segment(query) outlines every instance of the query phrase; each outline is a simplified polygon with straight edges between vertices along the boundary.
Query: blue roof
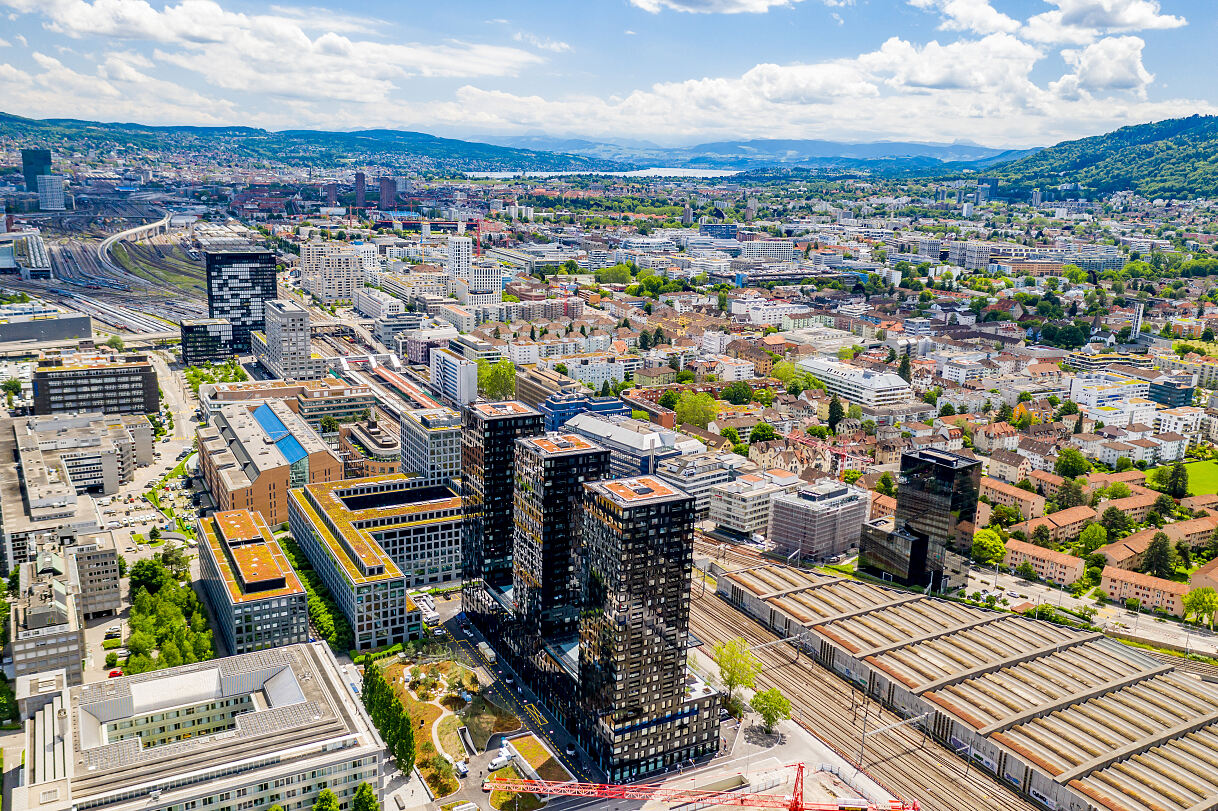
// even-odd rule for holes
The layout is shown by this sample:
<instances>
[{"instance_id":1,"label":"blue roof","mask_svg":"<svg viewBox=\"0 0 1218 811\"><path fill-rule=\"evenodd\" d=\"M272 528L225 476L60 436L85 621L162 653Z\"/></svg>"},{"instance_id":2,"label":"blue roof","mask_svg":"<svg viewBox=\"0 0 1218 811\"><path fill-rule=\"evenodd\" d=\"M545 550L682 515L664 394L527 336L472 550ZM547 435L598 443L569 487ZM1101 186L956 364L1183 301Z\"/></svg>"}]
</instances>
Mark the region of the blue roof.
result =
<instances>
[{"instance_id":1,"label":"blue roof","mask_svg":"<svg viewBox=\"0 0 1218 811\"><path fill-rule=\"evenodd\" d=\"M253 416L287 461L292 464L307 456L307 452L280 419L267 404L263 404L254 409Z\"/></svg>"}]
</instances>

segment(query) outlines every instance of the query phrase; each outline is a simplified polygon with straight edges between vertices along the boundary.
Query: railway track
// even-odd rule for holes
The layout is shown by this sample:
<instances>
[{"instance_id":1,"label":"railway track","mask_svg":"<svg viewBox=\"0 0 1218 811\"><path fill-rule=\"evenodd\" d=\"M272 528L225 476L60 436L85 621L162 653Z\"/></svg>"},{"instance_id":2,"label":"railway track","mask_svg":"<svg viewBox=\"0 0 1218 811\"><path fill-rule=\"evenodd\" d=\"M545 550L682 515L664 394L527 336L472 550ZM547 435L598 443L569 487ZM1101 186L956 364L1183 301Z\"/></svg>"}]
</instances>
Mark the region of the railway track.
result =
<instances>
[{"instance_id":1,"label":"railway track","mask_svg":"<svg viewBox=\"0 0 1218 811\"><path fill-rule=\"evenodd\" d=\"M1037 811L1037 807L908 725L865 739L864 770L904 800L917 800L924 811ZM758 689L778 688L791 700L796 720L834 748L853 764L857 764L863 723L863 693L801 654L796 662L794 648L782 644L755 651L764 666L757 682ZM711 592L695 588L691 600L690 631L709 644L742 636L753 646L775 641L779 637ZM904 720L871 700L867 706L867 724L872 730ZM749 556L733 552L741 560L749 560Z\"/></svg>"}]
</instances>

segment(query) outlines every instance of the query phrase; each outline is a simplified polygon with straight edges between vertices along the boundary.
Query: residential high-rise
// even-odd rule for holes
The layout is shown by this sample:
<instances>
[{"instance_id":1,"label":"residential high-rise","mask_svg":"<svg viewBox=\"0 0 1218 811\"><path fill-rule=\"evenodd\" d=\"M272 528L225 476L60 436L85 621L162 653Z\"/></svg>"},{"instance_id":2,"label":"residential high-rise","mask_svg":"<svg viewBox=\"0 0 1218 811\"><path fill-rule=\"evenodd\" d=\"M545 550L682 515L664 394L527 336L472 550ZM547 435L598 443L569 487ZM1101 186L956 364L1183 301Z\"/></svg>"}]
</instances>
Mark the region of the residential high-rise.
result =
<instances>
[{"instance_id":1,"label":"residential high-rise","mask_svg":"<svg viewBox=\"0 0 1218 811\"><path fill-rule=\"evenodd\" d=\"M928 586L943 591L949 554L967 552L971 547L971 538L974 531L981 476L980 460L937 449L923 449L902 454L895 518L891 521L873 521L864 526L860 546L859 567L865 571L907 585Z\"/></svg>"},{"instance_id":2,"label":"residential high-rise","mask_svg":"<svg viewBox=\"0 0 1218 811\"><path fill-rule=\"evenodd\" d=\"M465 504L466 520L462 547L464 578L462 596L464 610L477 621L487 619L492 612L491 598L513 583L515 443L518 438L543 434L543 418L540 413L516 401L473 403L463 411L461 493Z\"/></svg>"},{"instance_id":3,"label":"residential high-rise","mask_svg":"<svg viewBox=\"0 0 1218 811\"><path fill-rule=\"evenodd\" d=\"M324 189L326 194L326 203L328 207L333 207L337 205L338 199L337 184L332 182L325 185Z\"/></svg>"},{"instance_id":4,"label":"residential high-rise","mask_svg":"<svg viewBox=\"0 0 1218 811\"><path fill-rule=\"evenodd\" d=\"M320 379L325 373L324 359L313 355L310 333L310 320L308 310L298 302L286 299L272 299L265 302L265 332L255 331L251 333L251 348L259 363L275 378L298 380Z\"/></svg>"},{"instance_id":5,"label":"residential high-rise","mask_svg":"<svg viewBox=\"0 0 1218 811\"><path fill-rule=\"evenodd\" d=\"M364 172L356 172L354 178L355 209L362 209L366 208L366 177Z\"/></svg>"},{"instance_id":6,"label":"residential high-rise","mask_svg":"<svg viewBox=\"0 0 1218 811\"><path fill-rule=\"evenodd\" d=\"M687 655L695 499L654 476L585 483L581 522L582 600L578 658L580 719L578 737L614 783L636 778L715 751L718 743L717 693L689 676Z\"/></svg>"},{"instance_id":7,"label":"residential high-rise","mask_svg":"<svg viewBox=\"0 0 1218 811\"><path fill-rule=\"evenodd\" d=\"M460 414L452 408L440 408L407 410L401 414L400 429L401 471L405 474L420 474L419 484L426 486L453 486L453 482L461 476L462 450L462 422Z\"/></svg>"},{"instance_id":8,"label":"residential high-rise","mask_svg":"<svg viewBox=\"0 0 1218 811\"><path fill-rule=\"evenodd\" d=\"M610 452L575 434L552 433L542 436L524 437L516 441L515 464L516 487L514 495L513 598L517 607L517 615L526 632L548 638L574 636L579 608L578 513L585 483L601 479L608 473Z\"/></svg>"},{"instance_id":9,"label":"residential high-rise","mask_svg":"<svg viewBox=\"0 0 1218 811\"><path fill-rule=\"evenodd\" d=\"M66 207L64 190L66 178L59 175L39 175L36 180L37 191L39 199L39 210L44 211L63 211Z\"/></svg>"},{"instance_id":10,"label":"residential high-rise","mask_svg":"<svg viewBox=\"0 0 1218 811\"><path fill-rule=\"evenodd\" d=\"M473 257L473 242L470 237L448 237L447 246L447 254L445 262L445 271L454 278L469 281Z\"/></svg>"},{"instance_id":11,"label":"residential high-rise","mask_svg":"<svg viewBox=\"0 0 1218 811\"><path fill-rule=\"evenodd\" d=\"M323 303L354 300L356 290L362 287L364 269L360 251L357 246L342 242L309 241L301 246L301 287Z\"/></svg>"},{"instance_id":12,"label":"residential high-rise","mask_svg":"<svg viewBox=\"0 0 1218 811\"><path fill-rule=\"evenodd\" d=\"M433 349L430 356L430 378L432 386L441 396L454 403L464 405L473 401L478 397L477 382L478 367L475 361L460 357L448 349Z\"/></svg>"},{"instance_id":13,"label":"residential high-rise","mask_svg":"<svg viewBox=\"0 0 1218 811\"><path fill-rule=\"evenodd\" d=\"M381 211L385 211L392 210L396 200L397 194L397 181L392 177L381 177L379 180L379 201L378 205Z\"/></svg>"},{"instance_id":14,"label":"residential high-rise","mask_svg":"<svg viewBox=\"0 0 1218 811\"><path fill-rule=\"evenodd\" d=\"M52 157L49 149L21 149L23 175L26 191L35 194L38 190L37 177L51 174Z\"/></svg>"},{"instance_id":15,"label":"residential high-rise","mask_svg":"<svg viewBox=\"0 0 1218 811\"><path fill-rule=\"evenodd\" d=\"M264 303L277 297L276 266L273 253L265 248L250 245L205 251L209 318L227 318L232 328L232 347L234 352L247 354L250 350L250 332L263 328L265 322Z\"/></svg>"},{"instance_id":16,"label":"residential high-rise","mask_svg":"<svg viewBox=\"0 0 1218 811\"><path fill-rule=\"evenodd\" d=\"M869 506L868 494L864 489L830 480L825 480L803 488L796 492L776 494L771 500L768 536L773 550L782 556L797 556L798 560L826 561L833 556L843 554L858 544L861 528L867 517Z\"/></svg>"},{"instance_id":17,"label":"residential high-rise","mask_svg":"<svg viewBox=\"0 0 1218 811\"><path fill-rule=\"evenodd\" d=\"M195 366L203 363L223 361L232 355L232 326L225 318L202 318L200 319L183 319L180 323L180 339L183 365L188 366Z\"/></svg>"}]
</instances>

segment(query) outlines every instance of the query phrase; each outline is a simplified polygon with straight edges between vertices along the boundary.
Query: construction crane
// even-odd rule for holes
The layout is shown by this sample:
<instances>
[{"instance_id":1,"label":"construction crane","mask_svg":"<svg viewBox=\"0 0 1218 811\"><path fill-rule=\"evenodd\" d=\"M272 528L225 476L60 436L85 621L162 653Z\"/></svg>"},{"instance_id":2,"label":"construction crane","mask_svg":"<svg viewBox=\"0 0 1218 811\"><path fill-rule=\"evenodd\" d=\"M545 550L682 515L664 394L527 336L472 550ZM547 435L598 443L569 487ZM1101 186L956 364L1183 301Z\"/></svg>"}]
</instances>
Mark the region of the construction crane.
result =
<instances>
[{"instance_id":1,"label":"construction crane","mask_svg":"<svg viewBox=\"0 0 1218 811\"><path fill-rule=\"evenodd\" d=\"M671 805L734 806L781 809L791 811L919 811L918 802L906 803L900 800L892 800L885 806L878 806L866 800L850 799L809 803L804 800L804 763L792 764L797 771L792 795L755 793L736 793L731 790L677 789L654 785L633 785L563 782L514 778L488 779L484 781L483 790L598 798L648 801L655 800Z\"/></svg>"}]
</instances>

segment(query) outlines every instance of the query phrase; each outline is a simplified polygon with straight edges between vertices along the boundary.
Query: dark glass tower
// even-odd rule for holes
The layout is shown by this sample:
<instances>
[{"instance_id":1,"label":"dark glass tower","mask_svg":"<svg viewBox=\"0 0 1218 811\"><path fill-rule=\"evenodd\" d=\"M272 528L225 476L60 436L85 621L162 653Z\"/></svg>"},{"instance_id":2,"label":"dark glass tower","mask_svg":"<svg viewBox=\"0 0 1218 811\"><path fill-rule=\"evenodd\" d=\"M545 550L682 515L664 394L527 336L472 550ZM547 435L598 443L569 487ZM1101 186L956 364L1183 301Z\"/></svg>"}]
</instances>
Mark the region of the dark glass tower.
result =
<instances>
[{"instance_id":1,"label":"dark glass tower","mask_svg":"<svg viewBox=\"0 0 1218 811\"><path fill-rule=\"evenodd\" d=\"M907 585L941 587L947 551L968 552L975 524L982 465L979 460L944 451L926 449L903 453L896 499L897 507L892 529L877 522L865 525L860 547L860 568Z\"/></svg>"},{"instance_id":2,"label":"dark glass tower","mask_svg":"<svg viewBox=\"0 0 1218 811\"><path fill-rule=\"evenodd\" d=\"M491 403L471 403L463 413L461 490L466 512L462 547L463 569L463 610L489 635L496 627L489 617L498 611L493 604L497 599L505 610L510 610L510 591L513 583L512 558L514 531L514 484L516 439L544 434L544 418L540 413L515 400Z\"/></svg>"},{"instance_id":3,"label":"dark glass tower","mask_svg":"<svg viewBox=\"0 0 1218 811\"><path fill-rule=\"evenodd\" d=\"M653 476L585 483L581 521L581 579L583 603L579 625L579 700L581 707L580 738L613 782L641 777L714 751L718 743L716 695L704 685L688 682L686 668L695 498Z\"/></svg>"},{"instance_id":4,"label":"dark glass tower","mask_svg":"<svg viewBox=\"0 0 1218 811\"><path fill-rule=\"evenodd\" d=\"M579 544L577 515L583 493L583 483L600 480L608 473L610 452L580 436L555 433L544 436L523 438L516 441L513 574L514 596L523 633L548 639L574 637L579 607Z\"/></svg>"},{"instance_id":5,"label":"dark glass tower","mask_svg":"<svg viewBox=\"0 0 1218 811\"><path fill-rule=\"evenodd\" d=\"M209 318L226 318L232 327L231 347L234 352L247 354L250 350L250 332L264 330L265 323L264 302L277 298L276 264L272 251L252 245L205 251Z\"/></svg>"},{"instance_id":6,"label":"dark glass tower","mask_svg":"<svg viewBox=\"0 0 1218 811\"><path fill-rule=\"evenodd\" d=\"M34 193L38 192L37 177L51 174L52 159L50 150L44 149L21 149L22 167L26 191Z\"/></svg>"}]
</instances>

